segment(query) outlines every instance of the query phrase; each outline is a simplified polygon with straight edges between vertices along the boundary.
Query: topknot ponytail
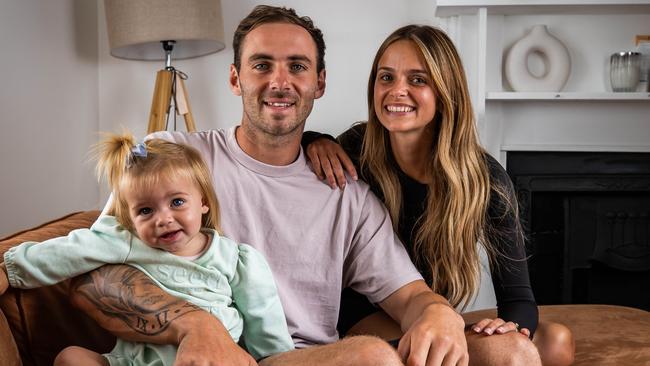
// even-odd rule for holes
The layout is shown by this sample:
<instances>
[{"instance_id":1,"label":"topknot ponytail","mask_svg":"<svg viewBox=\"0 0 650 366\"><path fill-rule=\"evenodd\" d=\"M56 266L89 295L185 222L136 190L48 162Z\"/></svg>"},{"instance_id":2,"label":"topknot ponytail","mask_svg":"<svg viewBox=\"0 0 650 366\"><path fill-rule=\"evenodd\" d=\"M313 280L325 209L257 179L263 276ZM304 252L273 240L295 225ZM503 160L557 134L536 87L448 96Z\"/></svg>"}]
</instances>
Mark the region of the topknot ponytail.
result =
<instances>
[{"instance_id":1,"label":"topknot ponytail","mask_svg":"<svg viewBox=\"0 0 650 366\"><path fill-rule=\"evenodd\" d=\"M116 190L122 177L128 166L131 159L133 159L132 150L136 143L135 137L129 132L125 131L123 134L103 133L104 138L94 146L93 150L94 156L97 161L96 169L96 173L99 179L103 177L106 179L112 191Z\"/></svg>"}]
</instances>

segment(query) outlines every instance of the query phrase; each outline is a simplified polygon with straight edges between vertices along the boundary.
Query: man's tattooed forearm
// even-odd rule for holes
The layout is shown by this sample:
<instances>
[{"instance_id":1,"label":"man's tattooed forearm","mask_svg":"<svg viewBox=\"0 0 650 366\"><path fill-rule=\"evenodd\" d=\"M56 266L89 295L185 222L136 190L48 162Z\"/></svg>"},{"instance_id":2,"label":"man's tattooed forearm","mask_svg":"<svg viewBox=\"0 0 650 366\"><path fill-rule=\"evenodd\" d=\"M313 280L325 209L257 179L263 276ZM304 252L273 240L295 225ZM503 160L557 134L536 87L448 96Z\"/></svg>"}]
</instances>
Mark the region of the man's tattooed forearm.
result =
<instances>
[{"instance_id":1,"label":"man's tattooed forearm","mask_svg":"<svg viewBox=\"0 0 650 366\"><path fill-rule=\"evenodd\" d=\"M74 286L75 290L90 302L107 317L120 319L130 328L144 335L156 335L166 330L173 321L188 313L202 309L188 302L174 297L162 290L148 277L133 267L122 265L120 266L105 266L80 278Z\"/></svg>"}]
</instances>

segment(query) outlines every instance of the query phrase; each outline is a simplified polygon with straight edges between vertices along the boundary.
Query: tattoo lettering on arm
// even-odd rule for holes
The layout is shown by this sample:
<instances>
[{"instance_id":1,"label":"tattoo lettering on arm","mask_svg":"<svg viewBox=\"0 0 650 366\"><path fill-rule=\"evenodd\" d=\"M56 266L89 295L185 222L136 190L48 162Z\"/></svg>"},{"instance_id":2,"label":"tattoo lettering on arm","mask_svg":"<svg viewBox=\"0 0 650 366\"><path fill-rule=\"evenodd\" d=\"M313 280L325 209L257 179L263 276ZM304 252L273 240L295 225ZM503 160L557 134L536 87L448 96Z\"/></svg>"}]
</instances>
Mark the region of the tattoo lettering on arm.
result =
<instances>
[{"instance_id":1,"label":"tattoo lettering on arm","mask_svg":"<svg viewBox=\"0 0 650 366\"><path fill-rule=\"evenodd\" d=\"M135 268L125 265L106 265L81 277L73 285L73 290L82 296L104 315L110 319L118 319L125 323L131 329L145 336L154 336L166 330L173 321L188 313L201 310L200 308L184 300L178 299L159 288L153 280Z\"/></svg>"}]
</instances>

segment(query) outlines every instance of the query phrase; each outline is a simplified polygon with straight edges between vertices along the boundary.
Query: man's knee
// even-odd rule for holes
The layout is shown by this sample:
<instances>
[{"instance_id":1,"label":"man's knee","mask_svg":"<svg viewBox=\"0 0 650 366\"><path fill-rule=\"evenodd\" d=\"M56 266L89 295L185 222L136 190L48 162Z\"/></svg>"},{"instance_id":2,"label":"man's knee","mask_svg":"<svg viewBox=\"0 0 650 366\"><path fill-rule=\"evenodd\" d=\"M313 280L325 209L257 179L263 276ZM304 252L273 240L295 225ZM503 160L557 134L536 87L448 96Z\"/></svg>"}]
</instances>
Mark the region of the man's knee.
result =
<instances>
[{"instance_id":1,"label":"man's knee","mask_svg":"<svg viewBox=\"0 0 650 366\"><path fill-rule=\"evenodd\" d=\"M346 342L350 350L350 364L369 366L381 365L390 366L401 366L403 365L395 349L385 341L377 337L371 336L355 336L353 337L346 338L341 342Z\"/></svg>"},{"instance_id":2,"label":"man's knee","mask_svg":"<svg viewBox=\"0 0 650 366\"><path fill-rule=\"evenodd\" d=\"M527 337L520 334L512 333L515 352L512 352L509 357L505 361L505 365L541 365L541 362L539 353L533 342Z\"/></svg>"},{"instance_id":3,"label":"man's knee","mask_svg":"<svg viewBox=\"0 0 650 366\"><path fill-rule=\"evenodd\" d=\"M468 338L468 345L470 357L470 365L492 365L496 364L503 365L518 365L537 366L541 365L540 357L536 347L526 336L513 332L500 335L496 335L488 336L471 334Z\"/></svg>"}]
</instances>

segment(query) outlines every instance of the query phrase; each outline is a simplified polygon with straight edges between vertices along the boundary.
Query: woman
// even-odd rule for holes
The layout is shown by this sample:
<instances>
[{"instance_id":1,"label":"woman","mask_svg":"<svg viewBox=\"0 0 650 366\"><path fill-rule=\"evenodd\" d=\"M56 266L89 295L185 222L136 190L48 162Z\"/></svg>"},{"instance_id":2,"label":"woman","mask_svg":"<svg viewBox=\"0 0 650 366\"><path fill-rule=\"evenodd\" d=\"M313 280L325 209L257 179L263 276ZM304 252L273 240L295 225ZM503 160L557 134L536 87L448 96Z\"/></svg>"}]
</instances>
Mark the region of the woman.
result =
<instances>
[{"instance_id":1,"label":"woman","mask_svg":"<svg viewBox=\"0 0 650 366\"><path fill-rule=\"evenodd\" d=\"M317 175L343 188L345 184L342 165L355 178L357 166L361 176L384 202L391 216L395 228L424 278L434 291L446 296L454 306L464 307L476 292L480 281L479 244L488 255L498 307L498 319L482 319L467 331L487 335L519 332L532 338L545 364L570 364L573 360L573 342L570 331L560 324L537 323L537 309L529 282L522 231L519 224L516 200L511 183L503 168L480 147L463 67L453 43L442 31L428 26L410 25L397 30L384 41L375 57L369 79L368 92L369 117L367 123L357 124L338 137L341 146L319 134L307 133L303 143L311 160ZM400 330L388 331L391 322L364 298L350 290L343 293L339 327L342 334L372 333L389 337Z\"/></svg>"}]
</instances>

